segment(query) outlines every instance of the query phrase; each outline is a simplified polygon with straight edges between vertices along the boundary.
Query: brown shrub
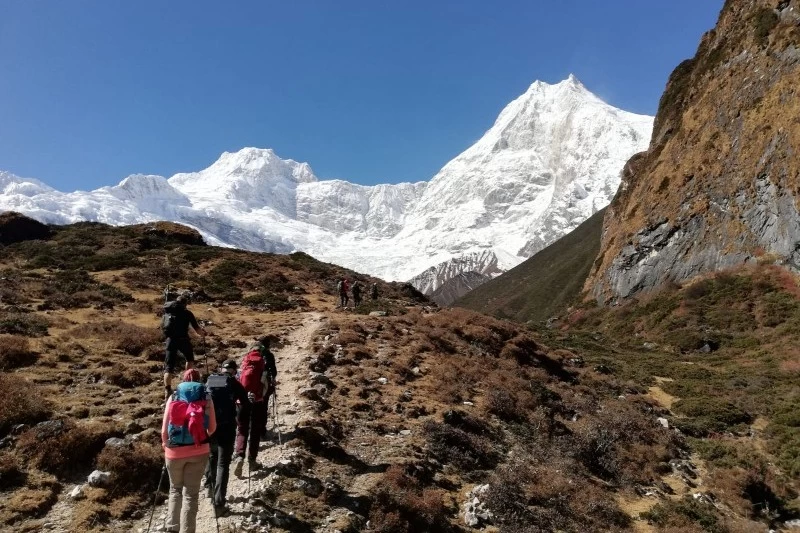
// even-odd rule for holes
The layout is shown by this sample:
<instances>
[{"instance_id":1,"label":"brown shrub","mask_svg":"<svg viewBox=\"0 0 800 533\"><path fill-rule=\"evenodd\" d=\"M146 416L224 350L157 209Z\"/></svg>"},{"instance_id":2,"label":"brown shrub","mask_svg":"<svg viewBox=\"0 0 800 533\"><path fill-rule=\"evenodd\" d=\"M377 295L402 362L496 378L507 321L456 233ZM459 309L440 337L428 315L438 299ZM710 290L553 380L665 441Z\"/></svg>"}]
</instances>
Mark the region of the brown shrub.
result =
<instances>
[{"instance_id":1,"label":"brown shrub","mask_svg":"<svg viewBox=\"0 0 800 533\"><path fill-rule=\"evenodd\" d=\"M424 487L420 481L406 472L406 468L400 465L392 465L386 472L373 498L374 502L370 511L370 520L373 530L384 533L423 532L451 532L452 528L447 518L447 509L444 504L441 491Z\"/></svg>"},{"instance_id":2,"label":"brown shrub","mask_svg":"<svg viewBox=\"0 0 800 533\"><path fill-rule=\"evenodd\" d=\"M16 375L0 373L0 388L3 392L0 396L0 435L5 435L16 424L33 424L48 419L51 413L51 404L41 396L37 386Z\"/></svg>"},{"instance_id":3,"label":"brown shrub","mask_svg":"<svg viewBox=\"0 0 800 533\"><path fill-rule=\"evenodd\" d=\"M92 466L96 456L103 448L107 439L111 437L121 436L121 433L108 426L99 424L87 424L77 425L70 421L65 422L61 421L59 428L33 428L22 434L18 441L18 447L24 455L30 458L30 464L39 469L54 475L61 479L73 474L80 473Z\"/></svg>"},{"instance_id":4,"label":"brown shrub","mask_svg":"<svg viewBox=\"0 0 800 533\"><path fill-rule=\"evenodd\" d=\"M0 334L5 334L20 335L30 337L41 337L47 335L50 322L42 316L32 313L12 313L0 312Z\"/></svg>"},{"instance_id":5,"label":"brown shrub","mask_svg":"<svg viewBox=\"0 0 800 533\"><path fill-rule=\"evenodd\" d=\"M137 442L131 447L105 447L97 457L97 467L105 471L111 472L111 485L115 491L121 491L125 493L134 493L149 494L155 489L159 479L164 460L162 451L160 447L151 443Z\"/></svg>"},{"instance_id":6,"label":"brown shrub","mask_svg":"<svg viewBox=\"0 0 800 533\"><path fill-rule=\"evenodd\" d=\"M6 490L22 486L25 484L26 474L20 469L18 460L9 453L0 454L0 490Z\"/></svg>"},{"instance_id":7,"label":"brown shrub","mask_svg":"<svg viewBox=\"0 0 800 533\"><path fill-rule=\"evenodd\" d=\"M518 400L515 395L504 389L494 389L489 392L487 402L487 408L489 412L498 416L501 420L508 421L519 421L525 418L525 414L521 408Z\"/></svg>"},{"instance_id":8,"label":"brown shrub","mask_svg":"<svg viewBox=\"0 0 800 533\"><path fill-rule=\"evenodd\" d=\"M36 360L36 354L30 351L30 341L26 337L16 336L0 335L0 370L8 370L33 364Z\"/></svg>"},{"instance_id":9,"label":"brown shrub","mask_svg":"<svg viewBox=\"0 0 800 533\"><path fill-rule=\"evenodd\" d=\"M450 464L464 471L487 469L493 468L497 464L499 457L498 451L487 436L491 435L486 424L481 421L478 427L471 423L475 419L471 417L466 417L457 422L445 416L448 423L440 423L428 420L423 426L428 445L429 452L440 462ZM455 415L461 419L460 414Z\"/></svg>"},{"instance_id":10,"label":"brown shrub","mask_svg":"<svg viewBox=\"0 0 800 533\"><path fill-rule=\"evenodd\" d=\"M336 342L344 346L353 345L363 345L365 341L361 334L353 330L348 329L340 331L336 338Z\"/></svg>"},{"instance_id":11,"label":"brown shrub","mask_svg":"<svg viewBox=\"0 0 800 533\"><path fill-rule=\"evenodd\" d=\"M107 383L124 388L135 388L150 384L153 380L149 374L137 368L130 369L119 363L115 363L110 369L103 373L103 378Z\"/></svg>"},{"instance_id":12,"label":"brown shrub","mask_svg":"<svg viewBox=\"0 0 800 533\"><path fill-rule=\"evenodd\" d=\"M93 338L108 341L116 348L131 355L137 355L161 342L163 335L157 327L145 328L132 324L116 321L104 321L93 323L88 323L77 326L70 332L77 338Z\"/></svg>"},{"instance_id":13,"label":"brown shrub","mask_svg":"<svg viewBox=\"0 0 800 533\"><path fill-rule=\"evenodd\" d=\"M604 404L594 418L578 422L571 444L572 454L593 474L607 481L627 483L645 483L658 476L659 465L678 455L679 439L674 432L665 429L655 422L653 415L645 412L646 406L624 401L611 401Z\"/></svg>"},{"instance_id":14,"label":"brown shrub","mask_svg":"<svg viewBox=\"0 0 800 533\"><path fill-rule=\"evenodd\" d=\"M53 488L30 489L26 488L14 492L5 505L6 509L12 514L12 521L20 519L24 517L40 517L47 513L52 506L57 502L58 496L57 489Z\"/></svg>"}]
</instances>

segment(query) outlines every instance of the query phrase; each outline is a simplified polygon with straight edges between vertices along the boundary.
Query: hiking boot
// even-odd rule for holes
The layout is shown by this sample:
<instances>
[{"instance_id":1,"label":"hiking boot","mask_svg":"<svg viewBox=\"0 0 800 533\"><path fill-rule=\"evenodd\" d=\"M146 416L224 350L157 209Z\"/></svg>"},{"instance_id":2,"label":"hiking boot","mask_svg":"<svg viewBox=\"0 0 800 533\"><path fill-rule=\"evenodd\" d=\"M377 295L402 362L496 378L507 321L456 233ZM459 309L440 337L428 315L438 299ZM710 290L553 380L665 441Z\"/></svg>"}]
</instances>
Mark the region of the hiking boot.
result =
<instances>
[{"instance_id":1,"label":"hiking boot","mask_svg":"<svg viewBox=\"0 0 800 533\"><path fill-rule=\"evenodd\" d=\"M248 463L248 471L257 471L263 468L261 464L260 464L255 460L249 460Z\"/></svg>"},{"instance_id":2,"label":"hiking boot","mask_svg":"<svg viewBox=\"0 0 800 533\"><path fill-rule=\"evenodd\" d=\"M229 511L227 506L223 504L224 505L216 505L215 503L214 508L215 517L219 518L227 516L227 515Z\"/></svg>"},{"instance_id":3,"label":"hiking boot","mask_svg":"<svg viewBox=\"0 0 800 533\"><path fill-rule=\"evenodd\" d=\"M235 476L240 478L242 477L243 465L244 461L242 457L238 457L235 459L235 463L233 472Z\"/></svg>"},{"instance_id":4,"label":"hiking boot","mask_svg":"<svg viewBox=\"0 0 800 533\"><path fill-rule=\"evenodd\" d=\"M209 484L205 486L206 490L207 497L212 500L214 496L214 489L213 485Z\"/></svg>"}]
</instances>

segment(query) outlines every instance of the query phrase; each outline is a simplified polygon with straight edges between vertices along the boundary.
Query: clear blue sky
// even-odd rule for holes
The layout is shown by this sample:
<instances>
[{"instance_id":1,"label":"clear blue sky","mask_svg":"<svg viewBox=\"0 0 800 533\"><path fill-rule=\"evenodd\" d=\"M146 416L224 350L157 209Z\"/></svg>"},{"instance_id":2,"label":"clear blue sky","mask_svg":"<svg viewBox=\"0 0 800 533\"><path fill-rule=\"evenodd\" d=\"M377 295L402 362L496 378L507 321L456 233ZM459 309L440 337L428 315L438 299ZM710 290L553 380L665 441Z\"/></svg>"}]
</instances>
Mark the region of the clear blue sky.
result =
<instances>
[{"instance_id":1,"label":"clear blue sky","mask_svg":"<svg viewBox=\"0 0 800 533\"><path fill-rule=\"evenodd\" d=\"M319 178L341 178L365 184L425 180L489 128L500 110L537 79L556 83L571 73L610 104L635 112L654 114L669 73L680 61L693 55L703 32L714 26L722 0L517 0L498 2L483 0L377 1L373 0L219 1L0 0L0 169L40 179L61 190L87 189L117 183L131 172L163 174L204 169L223 152L247 146L271 147L282 157L309 162Z\"/></svg>"}]
</instances>

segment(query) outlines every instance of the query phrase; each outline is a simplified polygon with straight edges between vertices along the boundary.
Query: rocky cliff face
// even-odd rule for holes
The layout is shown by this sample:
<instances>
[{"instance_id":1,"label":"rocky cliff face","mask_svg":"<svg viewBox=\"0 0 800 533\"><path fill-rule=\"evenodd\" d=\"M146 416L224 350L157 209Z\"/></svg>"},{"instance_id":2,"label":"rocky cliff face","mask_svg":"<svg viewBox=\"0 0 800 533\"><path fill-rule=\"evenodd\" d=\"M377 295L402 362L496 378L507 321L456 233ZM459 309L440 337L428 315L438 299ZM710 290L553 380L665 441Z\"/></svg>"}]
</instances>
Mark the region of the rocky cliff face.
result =
<instances>
[{"instance_id":1,"label":"rocky cliff face","mask_svg":"<svg viewBox=\"0 0 800 533\"><path fill-rule=\"evenodd\" d=\"M706 272L760 259L777 260L800 270L800 220L797 197L800 187L800 0L727 0L715 28L704 35L694 58L683 62L673 71L661 100L649 150L630 159L623 171L622 184L605 217L601 250L584 288L601 302L644 292L668 281L681 281Z\"/></svg>"}]
</instances>

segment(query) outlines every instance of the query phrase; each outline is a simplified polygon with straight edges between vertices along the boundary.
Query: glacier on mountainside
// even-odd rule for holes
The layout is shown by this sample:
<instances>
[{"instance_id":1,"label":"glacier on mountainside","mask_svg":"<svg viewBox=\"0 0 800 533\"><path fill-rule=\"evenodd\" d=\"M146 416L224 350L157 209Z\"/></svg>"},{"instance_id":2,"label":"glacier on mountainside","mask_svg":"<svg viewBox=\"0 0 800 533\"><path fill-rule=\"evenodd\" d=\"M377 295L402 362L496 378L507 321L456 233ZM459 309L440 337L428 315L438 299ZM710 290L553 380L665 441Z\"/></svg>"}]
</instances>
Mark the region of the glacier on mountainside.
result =
<instances>
[{"instance_id":1,"label":"glacier on mountainside","mask_svg":"<svg viewBox=\"0 0 800 533\"><path fill-rule=\"evenodd\" d=\"M132 175L116 185L90 191L60 192L35 179L24 179L0 170L0 210L15 210L44 222L60 224L88 220L117 225L169 220L195 227L210 244L277 253L303 251L317 258L389 280L410 280L429 293L451 278L469 272L485 273L484 280L512 267L565 234L610 202L619 184L621 167L633 154L647 148L652 128L652 117L629 113L609 106L586 89L573 75L554 85L538 81L503 109L492 127L477 142L444 166L430 181L370 186L359 185L340 180L318 180L308 164L280 158L271 149L245 148L236 152L226 152L205 170L171 176Z\"/></svg>"}]
</instances>

